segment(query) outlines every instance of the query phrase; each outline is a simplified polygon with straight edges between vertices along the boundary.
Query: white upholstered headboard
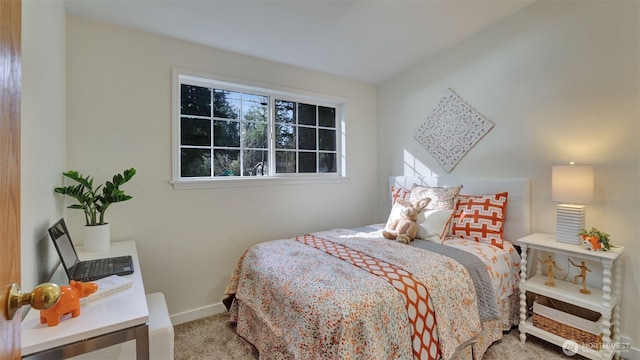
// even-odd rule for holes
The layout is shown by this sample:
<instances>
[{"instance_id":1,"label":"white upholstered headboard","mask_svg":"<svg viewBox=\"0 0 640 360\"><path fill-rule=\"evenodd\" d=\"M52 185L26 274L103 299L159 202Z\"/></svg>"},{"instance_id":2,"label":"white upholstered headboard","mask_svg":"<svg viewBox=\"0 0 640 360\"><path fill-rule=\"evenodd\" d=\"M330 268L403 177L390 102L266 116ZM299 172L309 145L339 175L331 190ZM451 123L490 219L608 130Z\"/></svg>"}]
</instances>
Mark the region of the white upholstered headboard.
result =
<instances>
[{"instance_id":1,"label":"white upholstered headboard","mask_svg":"<svg viewBox=\"0 0 640 360\"><path fill-rule=\"evenodd\" d=\"M528 179L514 178L486 178L464 177L427 177L405 176L391 176L389 179L389 188L394 185L409 189L415 184L429 186L444 186L449 187L461 184L464 186L459 194L474 195L481 195L492 194L502 192L508 192L508 201L505 222L504 238L513 242L520 238L530 234L530 183Z\"/></svg>"}]
</instances>

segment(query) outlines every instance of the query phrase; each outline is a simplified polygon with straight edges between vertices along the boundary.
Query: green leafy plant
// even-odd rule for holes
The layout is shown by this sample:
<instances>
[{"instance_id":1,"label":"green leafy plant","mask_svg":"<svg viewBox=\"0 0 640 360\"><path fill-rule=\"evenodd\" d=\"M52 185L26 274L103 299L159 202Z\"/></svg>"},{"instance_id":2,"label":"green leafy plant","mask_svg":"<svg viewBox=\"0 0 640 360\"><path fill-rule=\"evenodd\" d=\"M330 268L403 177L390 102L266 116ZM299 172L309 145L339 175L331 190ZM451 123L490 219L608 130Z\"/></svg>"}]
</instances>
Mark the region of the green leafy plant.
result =
<instances>
[{"instance_id":1,"label":"green leafy plant","mask_svg":"<svg viewBox=\"0 0 640 360\"><path fill-rule=\"evenodd\" d=\"M114 175L111 181L107 181L103 184L93 187L93 177L83 175L77 171L73 170L63 173L64 176L78 183L79 184L63 187L58 187L54 188L55 192L69 196L77 200L78 203L67 206L71 209L80 209L84 211L87 226L94 226L107 224L104 219L105 213L111 204L129 200L133 197L127 194L119 188L131 179L136 173L134 167L126 170L121 174Z\"/></svg>"},{"instance_id":2,"label":"green leafy plant","mask_svg":"<svg viewBox=\"0 0 640 360\"><path fill-rule=\"evenodd\" d=\"M605 232L598 229L594 227L593 227L587 231L586 229L580 229L579 234L583 236L584 237L594 237L598 239L602 246L605 250L610 250L611 246L610 241L610 235Z\"/></svg>"}]
</instances>

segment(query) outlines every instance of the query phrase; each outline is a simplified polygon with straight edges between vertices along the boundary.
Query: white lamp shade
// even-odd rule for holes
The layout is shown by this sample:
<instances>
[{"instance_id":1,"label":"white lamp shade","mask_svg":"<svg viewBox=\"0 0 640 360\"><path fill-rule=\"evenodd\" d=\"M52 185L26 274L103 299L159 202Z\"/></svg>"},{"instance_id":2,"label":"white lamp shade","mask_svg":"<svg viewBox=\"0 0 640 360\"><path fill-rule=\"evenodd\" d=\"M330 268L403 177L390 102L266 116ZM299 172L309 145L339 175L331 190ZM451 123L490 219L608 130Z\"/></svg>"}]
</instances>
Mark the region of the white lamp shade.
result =
<instances>
[{"instance_id":1,"label":"white lamp shade","mask_svg":"<svg viewBox=\"0 0 640 360\"><path fill-rule=\"evenodd\" d=\"M569 165L565 166L552 166L552 200L556 202L574 204L587 204L593 202L594 182L594 171L592 166L584 166Z\"/></svg>"}]
</instances>

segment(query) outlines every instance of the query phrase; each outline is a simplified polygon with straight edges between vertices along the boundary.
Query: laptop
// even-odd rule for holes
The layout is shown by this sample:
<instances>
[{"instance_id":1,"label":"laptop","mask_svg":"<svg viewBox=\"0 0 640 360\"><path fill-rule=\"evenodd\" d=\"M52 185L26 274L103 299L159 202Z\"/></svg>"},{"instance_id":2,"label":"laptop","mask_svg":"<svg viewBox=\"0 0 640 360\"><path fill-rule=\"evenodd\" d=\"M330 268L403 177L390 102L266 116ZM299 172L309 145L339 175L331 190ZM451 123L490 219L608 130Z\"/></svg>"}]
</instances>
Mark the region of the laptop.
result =
<instances>
[{"instance_id":1,"label":"laptop","mask_svg":"<svg viewBox=\"0 0 640 360\"><path fill-rule=\"evenodd\" d=\"M80 261L63 218L48 229L51 238L56 249L69 280L84 281L92 281L112 275L128 275L134 272L132 256L131 255L83 261Z\"/></svg>"}]
</instances>

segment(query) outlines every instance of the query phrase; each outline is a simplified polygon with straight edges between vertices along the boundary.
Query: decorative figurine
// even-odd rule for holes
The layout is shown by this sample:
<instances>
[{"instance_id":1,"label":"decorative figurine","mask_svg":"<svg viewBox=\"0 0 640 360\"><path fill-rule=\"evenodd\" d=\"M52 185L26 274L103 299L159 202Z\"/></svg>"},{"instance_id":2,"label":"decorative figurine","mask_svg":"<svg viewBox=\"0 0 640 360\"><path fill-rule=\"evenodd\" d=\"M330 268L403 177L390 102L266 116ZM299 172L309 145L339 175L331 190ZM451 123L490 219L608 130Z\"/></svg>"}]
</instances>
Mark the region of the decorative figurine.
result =
<instances>
[{"instance_id":1,"label":"decorative figurine","mask_svg":"<svg viewBox=\"0 0 640 360\"><path fill-rule=\"evenodd\" d=\"M71 280L69 285L65 286L60 286L61 292L60 299L56 305L48 309L40 311L40 323L47 323L49 327L58 325L62 316L71 313L72 318L80 315L80 299L89 295L97 291L98 285L94 283L90 282L85 283L77 281Z\"/></svg>"},{"instance_id":2,"label":"decorative figurine","mask_svg":"<svg viewBox=\"0 0 640 360\"><path fill-rule=\"evenodd\" d=\"M586 286L586 281L587 271L590 272L592 271L586 266L585 261L582 261L580 265L575 264L570 258L569 261L574 267L580 268L580 274L575 276L573 281L575 285L576 283L577 285L577 280L578 278L582 278L582 289L580 289L580 292L584 294L591 294L591 292Z\"/></svg>"},{"instance_id":3,"label":"decorative figurine","mask_svg":"<svg viewBox=\"0 0 640 360\"><path fill-rule=\"evenodd\" d=\"M545 261L539 258L538 259L540 262L547 265L547 273L548 281L544 284L551 287L555 287L554 277L553 272L553 270L554 266L557 270L561 270L563 269L559 268L551 255L549 255L547 260Z\"/></svg>"},{"instance_id":4,"label":"decorative figurine","mask_svg":"<svg viewBox=\"0 0 640 360\"><path fill-rule=\"evenodd\" d=\"M605 251L610 250L613 246L610 242L610 235L594 227L593 227L588 231L585 229L580 229L579 233L582 237L582 247L588 250L601 251Z\"/></svg>"}]
</instances>

